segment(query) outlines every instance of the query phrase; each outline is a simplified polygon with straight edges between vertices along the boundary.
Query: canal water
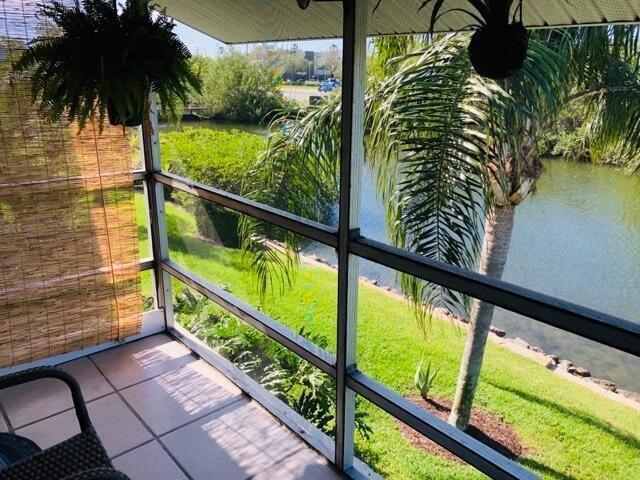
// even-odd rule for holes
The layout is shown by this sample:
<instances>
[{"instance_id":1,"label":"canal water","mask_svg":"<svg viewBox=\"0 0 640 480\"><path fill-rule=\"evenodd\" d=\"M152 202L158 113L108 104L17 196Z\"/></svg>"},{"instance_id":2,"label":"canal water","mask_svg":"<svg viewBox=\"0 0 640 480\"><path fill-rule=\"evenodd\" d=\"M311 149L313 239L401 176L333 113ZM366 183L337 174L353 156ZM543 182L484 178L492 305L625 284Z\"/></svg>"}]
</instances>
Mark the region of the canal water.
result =
<instances>
[{"instance_id":1,"label":"canal water","mask_svg":"<svg viewBox=\"0 0 640 480\"><path fill-rule=\"evenodd\" d=\"M628 176L612 168L547 159L536 192L517 207L513 236L503 279L515 284L640 323L640 178ZM590 370L594 376L615 381L620 387L640 392L640 359L498 308L494 315L494 325L505 330L510 337L519 337L532 345L539 346L546 352L556 354ZM373 177L368 173L363 186L361 230L365 236L388 243L384 204L377 196ZM376 280L382 285L397 286L395 271L362 260L359 275ZM320 256L330 254L329 248L315 244L309 247L310 252Z\"/></svg>"},{"instance_id":2,"label":"canal water","mask_svg":"<svg viewBox=\"0 0 640 480\"><path fill-rule=\"evenodd\" d=\"M548 160L535 192L517 207L512 240L503 279L518 285L640 323L640 176L633 177L609 167L564 162L560 160ZM510 337L519 337L529 343L589 369L594 376L614 380L620 387L640 392L640 359L498 308L494 315L494 325L505 330ZM362 195L361 230L364 235L388 243L384 204L378 197L372 175L366 172ZM382 285L397 286L395 271L361 260L360 275L376 280ZM197 122L184 125L221 129L235 128L264 135L264 128L239 124L215 122ZM329 247L310 243L304 252L333 259L336 255Z\"/></svg>"}]
</instances>

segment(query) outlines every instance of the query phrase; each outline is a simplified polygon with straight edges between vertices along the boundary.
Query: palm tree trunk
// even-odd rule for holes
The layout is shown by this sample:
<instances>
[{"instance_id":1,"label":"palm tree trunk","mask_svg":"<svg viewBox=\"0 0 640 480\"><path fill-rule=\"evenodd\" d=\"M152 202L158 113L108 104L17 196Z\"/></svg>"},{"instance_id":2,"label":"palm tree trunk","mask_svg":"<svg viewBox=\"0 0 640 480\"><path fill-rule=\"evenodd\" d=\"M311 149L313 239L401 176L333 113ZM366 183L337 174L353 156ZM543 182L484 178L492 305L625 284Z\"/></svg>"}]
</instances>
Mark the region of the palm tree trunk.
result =
<instances>
[{"instance_id":1,"label":"palm tree trunk","mask_svg":"<svg viewBox=\"0 0 640 480\"><path fill-rule=\"evenodd\" d=\"M473 401L481 370L486 343L493 316L494 305L480 300L475 300L472 309L465 347L462 359L453 406L449 418L449 423L465 431L469 423ZM487 218L485 226L485 234L481 258L480 273L499 278L502 276L509 249L515 214L515 205L510 204L506 206L496 206L491 214Z\"/></svg>"}]
</instances>

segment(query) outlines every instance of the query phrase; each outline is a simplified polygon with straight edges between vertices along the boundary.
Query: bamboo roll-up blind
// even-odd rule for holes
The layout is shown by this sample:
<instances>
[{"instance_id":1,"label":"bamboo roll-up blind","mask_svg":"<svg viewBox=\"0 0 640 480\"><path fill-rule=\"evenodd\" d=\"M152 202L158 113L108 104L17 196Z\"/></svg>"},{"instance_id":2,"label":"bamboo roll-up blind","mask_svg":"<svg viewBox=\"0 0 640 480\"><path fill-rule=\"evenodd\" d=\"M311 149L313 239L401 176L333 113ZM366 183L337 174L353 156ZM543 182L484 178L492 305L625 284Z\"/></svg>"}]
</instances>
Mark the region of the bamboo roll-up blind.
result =
<instances>
[{"instance_id":1,"label":"bamboo roll-up blind","mask_svg":"<svg viewBox=\"0 0 640 480\"><path fill-rule=\"evenodd\" d=\"M141 302L138 242L131 154L129 140L123 128L106 126L101 134L96 125L88 125L79 135L77 126L62 122L48 123L31 101L29 79L11 73L11 63L17 59L27 42L49 28L38 15L38 3L26 0L0 0L0 368L48 357L127 337L140 332Z\"/></svg>"}]
</instances>

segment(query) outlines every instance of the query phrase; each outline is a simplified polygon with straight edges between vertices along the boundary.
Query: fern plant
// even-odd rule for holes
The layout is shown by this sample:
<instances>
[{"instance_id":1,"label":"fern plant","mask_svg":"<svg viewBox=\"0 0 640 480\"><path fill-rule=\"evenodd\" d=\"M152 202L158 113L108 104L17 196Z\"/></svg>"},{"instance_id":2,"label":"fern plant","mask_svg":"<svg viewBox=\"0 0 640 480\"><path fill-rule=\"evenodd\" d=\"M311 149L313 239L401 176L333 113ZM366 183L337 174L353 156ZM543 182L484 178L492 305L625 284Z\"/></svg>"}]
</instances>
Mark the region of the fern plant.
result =
<instances>
[{"instance_id":1,"label":"fern plant","mask_svg":"<svg viewBox=\"0 0 640 480\"><path fill-rule=\"evenodd\" d=\"M200 91L201 82L189 64L190 52L173 31L174 24L162 9L156 16L147 0L127 0L119 14L110 0L82 0L82 7L68 7L57 0L40 8L42 15L53 24L55 34L37 37L13 65L15 72L27 74L31 77L33 102L39 101L41 109L51 121L57 121L66 115L69 121L77 121L82 130L88 121L97 117L101 128L107 116L112 125L138 126L141 122L150 91L157 93L163 113L175 119L178 102L186 102L189 90Z\"/></svg>"}]
</instances>

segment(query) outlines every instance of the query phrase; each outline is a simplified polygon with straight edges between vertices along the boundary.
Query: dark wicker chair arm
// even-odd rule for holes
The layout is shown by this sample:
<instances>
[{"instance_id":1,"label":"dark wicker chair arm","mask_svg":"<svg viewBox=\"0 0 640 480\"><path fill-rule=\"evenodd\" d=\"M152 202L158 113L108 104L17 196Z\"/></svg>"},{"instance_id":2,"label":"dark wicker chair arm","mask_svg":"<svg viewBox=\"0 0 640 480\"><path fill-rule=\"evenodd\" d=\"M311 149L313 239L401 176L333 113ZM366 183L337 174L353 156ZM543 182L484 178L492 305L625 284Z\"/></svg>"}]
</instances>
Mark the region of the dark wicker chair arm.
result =
<instances>
[{"instance_id":1,"label":"dark wicker chair arm","mask_svg":"<svg viewBox=\"0 0 640 480\"><path fill-rule=\"evenodd\" d=\"M63 480L131 480L127 476L117 470L110 468L96 468L94 469L86 470L70 476L65 477Z\"/></svg>"},{"instance_id":2,"label":"dark wicker chair arm","mask_svg":"<svg viewBox=\"0 0 640 480\"><path fill-rule=\"evenodd\" d=\"M0 377L0 389L3 389L45 378L53 378L63 381L70 389L77 418L82 432L88 433L93 431L93 427L89 418L84 399L78 382L69 374L63 370L57 367L38 367Z\"/></svg>"}]
</instances>

